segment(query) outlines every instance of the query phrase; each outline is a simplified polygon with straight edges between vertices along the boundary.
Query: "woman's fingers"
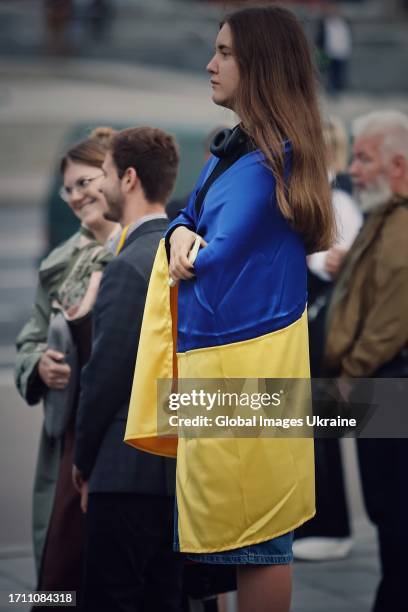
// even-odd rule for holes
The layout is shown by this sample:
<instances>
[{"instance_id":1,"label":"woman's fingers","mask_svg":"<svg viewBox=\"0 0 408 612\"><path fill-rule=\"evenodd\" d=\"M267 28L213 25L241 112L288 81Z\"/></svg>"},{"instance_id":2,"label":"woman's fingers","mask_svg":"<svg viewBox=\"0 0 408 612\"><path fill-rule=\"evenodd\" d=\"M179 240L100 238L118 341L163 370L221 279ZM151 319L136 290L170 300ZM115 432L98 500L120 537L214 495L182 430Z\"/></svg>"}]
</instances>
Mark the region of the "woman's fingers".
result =
<instances>
[{"instance_id":1,"label":"woman's fingers","mask_svg":"<svg viewBox=\"0 0 408 612\"><path fill-rule=\"evenodd\" d=\"M44 353L44 357L49 357L51 360L59 362L64 360L65 355L62 352L49 348L48 347Z\"/></svg>"},{"instance_id":2,"label":"woman's fingers","mask_svg":"<svg viewBox=\"0 0 408 612\"><path fill-rule=\"evenodd\" d=\"M55 380L51 379L49 382L48 386L50 389L61 390L65 389L68 383L66 380Z\"/></svg>"},{"instance_id":3,"label":"woman's fingers","mask_svg":"<svg viewBox=\"0 0 408 612\"><path fill-rule=\"evenodd\" d=\"M177 266L171 269L169 269L169 273L170 277L176 281L183 280L190 280L194 278L194 274L190 271L182 267Z\"/></svg>"},{"instance_id":4,"label":"woman's fingers","mask_svg":"<svg viewBox=\"0 0 408 612\"><path fill-rule=\"evenodd\" d=\"M183 275L192 276L193 268L188 259L184 254L180 254L179 256L175 258L174 267L175 272L181 275Z\"/></svg>"},{"instance_id":5,"label":"woman's fingers","mask_svg":"<svg viewBox=\"0 0 408 612\"><path fill-rule=\"evenodd\" d=\"M182 249L172 252L169 268L169 272L170 276L176 280L187 280L193 278L194 274L192 273L193 267L189 262L187 256Z\"/></svg>"},{"instance_id":6,"label":"woman's fingers","mask_svg":"<svg viewBox=\"0 0 408 612\"><path fill-rule=\"evenodd\" d=\"M70 366L66 363L62 361L64 358L64 354L48 348L41 357L38 363L38 372L40 377L49 388L64 388L68 383L70 378L71 372Z\"/></svg>"},{"instance_id":7,"label":"woman's fingers","mask_svg":"<svg viewBox=\"0 0 408 612\"><path fill-rule=\"evenodd\" d=\"M194 278L194 268L189 259L189 254L197 238L197 234L185 227L182 226L175 229L171 237L170 242L171 248L170 253L169 276L174 282L174 283L180 280L190 280ZM200 243L201 247L207 246L207 242L202 238L200 238Z\"/></svg>"},{"instance_id":8,"label":"woman's fingers","mask_svg":"<svg viewBox=\"0 0 408 612\"><path fill-rule=\"evenodd\" d=\"M193 278L194 278L194 274L192 270L191 266L187 267L184 266L179 264L177 264L169 270L170 276L176 280L189 280Z\"/></svg>"}]
</instances>

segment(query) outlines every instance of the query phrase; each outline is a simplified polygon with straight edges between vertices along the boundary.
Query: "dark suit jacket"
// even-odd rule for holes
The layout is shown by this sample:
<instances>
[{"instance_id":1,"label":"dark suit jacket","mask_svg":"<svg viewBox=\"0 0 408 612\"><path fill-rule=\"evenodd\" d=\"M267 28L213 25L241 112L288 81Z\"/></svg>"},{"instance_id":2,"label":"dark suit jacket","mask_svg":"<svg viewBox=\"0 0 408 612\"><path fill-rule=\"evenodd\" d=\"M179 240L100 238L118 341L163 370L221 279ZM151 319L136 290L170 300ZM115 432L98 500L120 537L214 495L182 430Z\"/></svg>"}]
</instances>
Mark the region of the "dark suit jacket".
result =
<instances>
[{"instance_id":1,"label":"dark suit jacket","mask_svg":"<svg viewBox=\"0 0 408 612\"><path fill-rule=\"evenodd\" d=\"M93 313L94 320L93 339L91 356L81 375L81 393L76 423L75 464L89 481L90 492L133 492L141 494L173 495L175 491L175 461L136 450L123 442L140 332L148 284L158 244L167 227L166 219L155 219L144 223L130 234L120 254L107 267L103 276L98 296Z\"/></svg>"}]
</instances>

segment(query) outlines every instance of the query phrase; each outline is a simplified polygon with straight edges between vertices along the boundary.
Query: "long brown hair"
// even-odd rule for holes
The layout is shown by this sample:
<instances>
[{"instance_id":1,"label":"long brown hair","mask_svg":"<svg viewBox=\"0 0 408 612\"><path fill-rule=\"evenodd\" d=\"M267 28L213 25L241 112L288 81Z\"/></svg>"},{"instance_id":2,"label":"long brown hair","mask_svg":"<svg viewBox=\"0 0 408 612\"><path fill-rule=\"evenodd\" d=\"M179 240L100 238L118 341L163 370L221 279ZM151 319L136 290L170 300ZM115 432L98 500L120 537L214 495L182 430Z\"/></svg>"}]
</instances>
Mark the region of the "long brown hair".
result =
<instances>
[{"instance_id":1,"label":"long brown hair","mask_svg":"<svg viewBox=\"0 0 408 612\"><path fill-rule=\"evenodd\" d=\"M234 51L240 74L240 85L234 101L234 109L241 119L243 128L264 154L268 165L275 176L277 203L282 214L303 237L308 252L323 250L331 246L334 236L334 220L321 122L316 93L316 73L307 39L298 20L292 12L277 6L244 8L227 16L222 23L228 23L232 32ZM286 187L284 176L284 143L287 139L291 144L291 172Z\"/></svg>"}]
</instances>

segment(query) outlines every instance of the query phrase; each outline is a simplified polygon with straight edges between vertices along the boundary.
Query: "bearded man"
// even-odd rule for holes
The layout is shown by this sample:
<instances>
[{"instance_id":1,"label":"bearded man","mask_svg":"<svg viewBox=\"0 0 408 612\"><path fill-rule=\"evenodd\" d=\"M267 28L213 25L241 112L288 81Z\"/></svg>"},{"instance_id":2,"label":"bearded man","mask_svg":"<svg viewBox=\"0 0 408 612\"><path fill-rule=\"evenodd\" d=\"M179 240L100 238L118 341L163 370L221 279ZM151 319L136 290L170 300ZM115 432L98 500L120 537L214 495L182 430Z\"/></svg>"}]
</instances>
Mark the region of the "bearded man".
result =
<instances>
[{"instance_id":1,"label":"bearded man","mask_svg":"<svg viewBox=\"0 0 408 612\"><path fill-rule=\"evenodd\" d=\"M328 311L325 368L330 375L354 378L406 378L408 370L408 117L402 112L386 110L370 113L356 120L353 125L354 146L352 163L350 169L356 195L364 215L364 225L343 263ZM406 467L408 463L408 440L395 438L383 439L358 439L358 450L360 469L365 503L369 517L378 530L382 576L374 606L374 612L402 611L407 609L405 584L408 573L408 531L405 523L408 512L408 489L406 485Z\"/></svg>"}]
</instances>

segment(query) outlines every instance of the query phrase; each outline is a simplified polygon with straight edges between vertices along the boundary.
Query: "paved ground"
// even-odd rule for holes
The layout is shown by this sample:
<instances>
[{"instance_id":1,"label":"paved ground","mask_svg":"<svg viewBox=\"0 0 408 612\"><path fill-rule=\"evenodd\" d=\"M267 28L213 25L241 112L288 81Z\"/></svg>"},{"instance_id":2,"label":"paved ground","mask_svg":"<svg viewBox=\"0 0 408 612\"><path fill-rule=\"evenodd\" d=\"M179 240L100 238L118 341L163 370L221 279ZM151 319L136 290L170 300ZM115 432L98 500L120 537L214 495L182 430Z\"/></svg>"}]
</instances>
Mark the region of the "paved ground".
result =
<instances>
[{"instance_id":1,"label":"paved ground","mask_svg":"<svg viewBox=\"0 0 408 612\"><path fill-rule=\"evenodd\" d=\"M369 612L378 579L378 571L374 535L370 525L360 522L355 527L355 547L348 559L337 562L313 563L294 563L294 590L292 612ZM0 612L23 612L28 606L4 605L9 593L27 592L33 589L34 583L33 559L28 552L10 555L2 554L0 550ZM232 593L228 598L228 612L236 612L235 597ZM194 605L194 611L199 612L200 606Z\"/></svg>"}]
</instances>

